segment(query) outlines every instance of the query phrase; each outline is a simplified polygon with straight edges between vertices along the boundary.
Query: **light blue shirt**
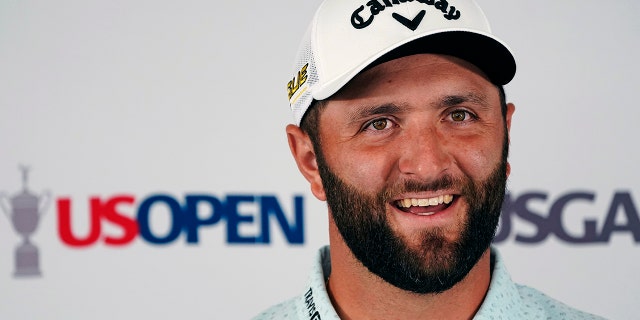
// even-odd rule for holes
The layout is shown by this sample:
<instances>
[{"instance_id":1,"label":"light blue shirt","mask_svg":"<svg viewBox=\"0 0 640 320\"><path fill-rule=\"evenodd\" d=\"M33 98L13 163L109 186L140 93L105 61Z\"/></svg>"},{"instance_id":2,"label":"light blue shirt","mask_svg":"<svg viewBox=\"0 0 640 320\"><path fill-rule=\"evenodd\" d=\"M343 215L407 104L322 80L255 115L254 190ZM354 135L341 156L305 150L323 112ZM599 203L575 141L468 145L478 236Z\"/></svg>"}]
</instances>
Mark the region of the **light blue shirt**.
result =
<instances>
[{"instance_id":1,"label":"light blue shirt","mask_svg":"<svg viewBox=\"0 0 640 320\"><path fill-rule=\"evenodd\" d=\"M547 296L536 289L514 283L507 271L497 250L492 247L491 252L492 266L492 276L488 292L480 308L473 319L480 320L495 320L502 319L506 320L521 319L564 319L568 320L605 319L600 317L577 310ZM319 250L309 278L309 282L303 294L294 298L274 306L257 316L253 320L279 320L283 319L310 320L333 320L340 319L332 305L325 286L325 282L330 273L330 256L328 247L324 247Z\"/></svg>"}]
</instances>

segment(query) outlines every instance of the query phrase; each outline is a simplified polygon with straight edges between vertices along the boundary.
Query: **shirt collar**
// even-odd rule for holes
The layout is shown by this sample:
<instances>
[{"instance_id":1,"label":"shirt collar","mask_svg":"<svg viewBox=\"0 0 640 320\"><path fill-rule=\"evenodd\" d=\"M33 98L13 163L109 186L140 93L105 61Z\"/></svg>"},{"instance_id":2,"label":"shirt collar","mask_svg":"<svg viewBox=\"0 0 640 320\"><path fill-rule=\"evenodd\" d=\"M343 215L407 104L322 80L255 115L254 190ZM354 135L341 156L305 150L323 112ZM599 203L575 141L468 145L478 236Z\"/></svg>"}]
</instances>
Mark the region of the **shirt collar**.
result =
<instances>
[{"instance_id":1,"label":"shirt collar","mask_svg":"<svg viewBox=\"0 0 640 320\"><path fill-rule=\"evenodd\" d=\"M331 264L329 246L322 247L316 256L308 282L306 290L300 298L301 307L298 310L298 319L318 320L340 319L332 305L326 287L326 283L331 272Z\"/></svg>"},{"instance_id":2,"label":"shirt collar","mask_svg":"<svg viewBox=\"0 0 640 320\"><path fill-rule=\"evenodd\" d=\"M489 289L482 304L474 317L475 320L493 319L496 314L496 310L500 310L502 317L506 319L517 319L520 315L521 298L515 283L511 279L503 262L501 255L495 247L491 247L491 279ZM340 319L332 304L327 292L326 283L331 272L329 246L322 247L316 256L308 282L306 290L300 298L298 312L299 319L317 320L326 319Z\"/></svg>"},{"instance_id":3,"label":"shirt collar","mask_svg":"<svg viewBox=\"0 0 640 320\"><path fill-rule=\"evenodd\" d=\"M498 310L504 319L517 319L521 317L520 312L520 308L522 301L517 286L512 280L504 264L502 256L495 247L491 247L491 279L488 291L480 308L474 317L475 320L494 319Z\"/></svg>"}]
</instances>

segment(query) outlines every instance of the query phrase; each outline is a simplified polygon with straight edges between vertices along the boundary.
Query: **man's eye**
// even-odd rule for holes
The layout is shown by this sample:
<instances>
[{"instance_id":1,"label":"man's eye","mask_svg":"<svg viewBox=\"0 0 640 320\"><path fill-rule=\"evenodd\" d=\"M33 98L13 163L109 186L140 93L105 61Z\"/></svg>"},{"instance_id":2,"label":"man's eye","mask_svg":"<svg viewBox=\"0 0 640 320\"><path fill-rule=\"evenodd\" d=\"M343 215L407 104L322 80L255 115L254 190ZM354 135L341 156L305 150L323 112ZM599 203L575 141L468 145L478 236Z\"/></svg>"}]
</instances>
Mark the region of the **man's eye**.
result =
<instances>
[{"instance_id":1,"label":"man's eye","mask_svg":"<svg viewBox=\"0 0 640 320\"><path fill-rule=\"evenodd\" d=\"M453 111L450 115L452 120L456 122L461 122L465 120L467 120L468 117L470 117L469 113L466 111L460 110L456 110L458 111Z\"/></svg>"},{"instance_id":2,"label":"man's eye","mask_svg":"<svg viewBox=\"0 0 640 320\"><path fill-rule=\"evenodd\" d=\"M374 129L375 130L383 130L388 127L389 123L389 120L387 119L378 119L373 121L372 121L369 126L369 127Z\"/></svg>"}]
</instances>

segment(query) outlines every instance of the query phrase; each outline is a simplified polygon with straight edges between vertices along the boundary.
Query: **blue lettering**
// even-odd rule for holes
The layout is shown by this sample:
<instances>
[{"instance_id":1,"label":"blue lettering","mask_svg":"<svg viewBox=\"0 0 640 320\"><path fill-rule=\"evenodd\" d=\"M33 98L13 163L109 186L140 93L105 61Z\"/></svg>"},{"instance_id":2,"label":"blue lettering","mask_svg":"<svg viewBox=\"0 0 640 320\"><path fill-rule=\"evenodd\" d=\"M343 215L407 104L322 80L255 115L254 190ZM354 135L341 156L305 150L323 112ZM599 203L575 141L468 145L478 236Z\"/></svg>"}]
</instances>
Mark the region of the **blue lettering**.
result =
<instances>
[{"instance_id":1,"label":"blue lettering","mask_svg":"<svg viewBox=\"0 0 640 320\"><path fill-rule=\"evenodd\" d=\"M243 223L253 223L254 219L254 215L242 215L238 210L238 206L242 203L252 203L256 200L254 196L246 195L232 195L227 197L226 205L227 229L227 238L229 243L257 243L258 237L254 236L243 236L239 234L239 225Z\"/></svg>"},{"instance_id":2,"label":"blue lettering","mask_svg":"<svg viewBox=\"0 0 640 320\"><path fill-rule=\"evenodd\" d=\"M269 217L274 215L289 243L294 244L302 244L304 241L304 235L303 228L304 224L303 209L303 196L294 196L294 210L295 216L293 224L289 224L285 215L275 196L261 196L261 233L260 242L265 243L269 243L270 241Z\"/></svg>"},{"instance_id":3,"label":"blue lettering","mask_svg":"<svg viewBox=\"0 0 640 320\"><path fill-rule=\"evenodd\" d=\"M224 215L224 206L217 198L207 195L186 195L186 205L184 209L185 217L185 230L187 234L187 243L198 243L198 229L204 225L213 225L220 221ZM211 212L207 219L201 219L198 213L198 204L203 203L207 205L211 208Z\"/></svg>"},{"instance_id":4,"label":"blue lettering","mask_svg":"<svg viewBox=\"0 0 640 320\"><path fill-rule=\"evenodd\" d=\"M143 201L140 206L137 217L142 238L151 243L156 244L166 244L174 241L181 234L183 223L183 213L180 204L172 197L165 195L156 195L148 198ZM167 235L163 237L159 237L153 234L150 228L149 220L150 216L150 208L157 203L164 203L169 207L172 219L171 228Z\"/></svg>"}]
</instances>

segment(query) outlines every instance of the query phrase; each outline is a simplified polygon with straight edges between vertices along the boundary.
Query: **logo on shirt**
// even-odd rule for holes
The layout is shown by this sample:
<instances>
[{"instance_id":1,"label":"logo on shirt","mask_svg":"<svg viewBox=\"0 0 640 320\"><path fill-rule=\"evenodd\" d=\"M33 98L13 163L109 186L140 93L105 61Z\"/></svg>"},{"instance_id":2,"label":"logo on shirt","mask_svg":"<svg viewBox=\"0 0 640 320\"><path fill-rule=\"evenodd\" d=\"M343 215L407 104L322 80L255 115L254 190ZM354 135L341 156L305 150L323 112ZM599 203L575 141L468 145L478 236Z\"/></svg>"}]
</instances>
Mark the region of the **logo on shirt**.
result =
<instances>
[{"instance_id":1,"label":"logo on shirt","mask_svg":"<svg viewBox=\"0 0 640 320\"><path fill-rule=\"evenodd\" d=\"M313 296L313 293L311 288L309 288L305 295L305 302L308 313L309 319L312 320L321 320L320 314L319 313L316 308Z\"/></svg>"}]
</instances>

